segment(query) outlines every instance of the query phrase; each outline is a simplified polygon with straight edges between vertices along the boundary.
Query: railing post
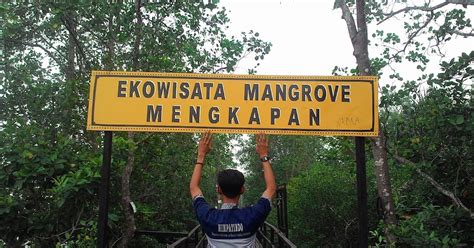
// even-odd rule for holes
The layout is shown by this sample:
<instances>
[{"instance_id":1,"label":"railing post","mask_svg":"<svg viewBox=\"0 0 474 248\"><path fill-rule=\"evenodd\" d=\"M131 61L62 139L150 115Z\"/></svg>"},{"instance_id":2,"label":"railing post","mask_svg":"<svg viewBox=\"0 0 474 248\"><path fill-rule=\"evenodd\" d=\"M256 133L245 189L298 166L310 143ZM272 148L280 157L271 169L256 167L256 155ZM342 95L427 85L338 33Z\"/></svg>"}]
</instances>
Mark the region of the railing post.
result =
<instances>
[{"instance_id":1,"label":"railing post","mask_svg":"<svg viewBox=\"0 0 474 248\"><path fill-rule=\"evenodd\" d=\"M265 236L266 236L266 225L264 222L262 230L262 235ZM263 238L263 247L266 248L266 240L267 239Z\"/></svg>"},{"instance_id":2,"label":"railing post","mask_svg":"<svg viewBox=\"0 0 474 248\"><path fill-rule=\"evenodd\" d=\"M286 185L285 183L282 193L282 200L283 224L283 231L286 237L288 238L289 232L288 221L287 198L288 198Z\"/></svg>"},{"instance_id":3,"label":"railing post","mask_svg":"<svg viewBox=\"0 0 474 248\"><path fill-rule=\"evenodd\" d=\"M199 229L195 231L194 236L195 241L193 242L195 242L195 246L198 244L199 240Z\"/></svg>"},{"instance_id":4,"label":"railing post","mask_svg":"<svg viewBox=\"0 0 474 248\"><path fill-rule=\"evenodd\" d=\"M272 244L272 247L275 242L274 237L275 231L272 229L270 236L271 235L270 241L271 239L271 246Z\"/></svg>"},{"instance_id":5,"label":"railing post","mask_svg":"<svg viewBox=\"0 0 474 248\"><path fill-rule=\"evenodd\" d=\"M283 241L281 237L279 235L278 238L278 244L279 246L277 247L286 247L283 245Z\"/></svg>"},{"instance_id":6,"label":"railing post","mask_svg":"<svg viewBox=\"0 0 474 248\"><path fill-rule=\"evenodd\" d=\"M286 184L283 184L278 187L277 194L277 211L278 229L284 233L287 238L288 236L288 225L287 204L287 193Z\"/></svg>"}]
</instances>

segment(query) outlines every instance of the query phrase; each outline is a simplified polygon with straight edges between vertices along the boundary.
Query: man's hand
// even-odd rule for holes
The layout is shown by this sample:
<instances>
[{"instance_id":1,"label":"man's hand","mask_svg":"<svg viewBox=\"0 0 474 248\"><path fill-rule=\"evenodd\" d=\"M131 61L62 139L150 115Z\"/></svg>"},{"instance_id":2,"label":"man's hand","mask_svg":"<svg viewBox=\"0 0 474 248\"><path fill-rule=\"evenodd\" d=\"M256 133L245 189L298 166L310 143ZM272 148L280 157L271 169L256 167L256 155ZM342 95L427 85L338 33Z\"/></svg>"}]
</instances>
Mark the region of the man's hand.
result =
<instances>
[{"instance_id":1,"label":"man's hand","mask_svg":"<svg viewBox=\"0 0 474 248\"><path fill-rule=\"evenodd\" d=\"M209 131L205 133L204 133L199 141L197 158L196 162L199 163L203 163L206 155L211 150L212 146L212 135Z\"/></svg>"},{"instance_id":2,"label":"man's hand","mask_svg":"<svg viewBox=\"0 0 474 248\"><path fill-rule=\"evenodd\" d=\"M263 133L259 133L256 137L256 151L259 155L260 158L262 158L266 156L268 156L268 140L265 134Z\"/></svg>"},{"instance_id":3,"label":"man's hand","mask_svg":"<svg viewBox=\"0 0 474 248\"><path fill-rule=\"evenodd\" d=\"M262 195L264 197L270 200L273 199L274 196L277 188L274 174L271 165L269 161L266 161L262 162L262 167L264 174L264 178L266 186L266 188ZM266 156L268 156L268 148L269 150L268 140L265 134L261 133L256 136L256 151L258 154L260 158L262 158Z\"/></svg>"},{"instance_id":4,"label":"man's hand","mask_svg":"<svg viewBox=\"0 0 474 248\"><path fill-rule=\"evenodd\" d=\"M212 134L208 131L202 135L201 139L200 139L197 151L198 153L196 163L190 183L190 193L193 198L202 194L200 187L200 183L203 165L205 157L210 150L211 150L212 142Z\"/></svg>"}]
</instances>

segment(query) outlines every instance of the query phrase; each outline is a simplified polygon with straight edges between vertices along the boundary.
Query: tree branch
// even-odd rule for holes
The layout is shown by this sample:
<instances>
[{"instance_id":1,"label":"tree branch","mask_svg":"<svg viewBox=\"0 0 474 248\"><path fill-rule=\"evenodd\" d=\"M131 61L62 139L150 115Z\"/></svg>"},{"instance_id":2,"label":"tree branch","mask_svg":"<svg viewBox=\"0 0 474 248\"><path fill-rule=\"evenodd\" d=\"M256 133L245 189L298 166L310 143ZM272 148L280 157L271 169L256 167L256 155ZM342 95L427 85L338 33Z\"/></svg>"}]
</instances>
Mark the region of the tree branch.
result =
<instances>
[{"instance_id":1,"label":"tree branch","mask_svg":"<svg viewBox=\"0 0 474 248\"><path fill-rule=\"evenodd\" d=\"M374 158L378 194L381 198L384 206L385 228L387 243L390 245L395 243L396 239L395 235L389 230L389 227L397 224L394 208L387 158L387 152L384 145L385 137L380 127L379 135L374 139L375 141L372 150ZM368 46L367 27L365 15L365 0L356 0L357 28L355 24L353 16L344 0L339 0L337 3L341 9L343 15L342 17L346 22L348 30L354 50L353 54L356 59L359 75L365 76L370 75L370 62L368 52Z\"/></svg>"},{"instance_id":2,"label":"tree branch","mask_svg":"<svg viewBox=\"0 0 474 248\"><path fill-rule=\"evenodd\" d=\"M80 42L77 37L77 33L72 29L70 22L70 18L63 15L60 17L61 21L68 31L71 36L72 36L73 40L77 47L80 55L85 62L85 66L86 66L85 70L88 71L90 71L90 66L89 61L88 61L84 51Z\"/></svg>"},{"instance_id":3,"label":"tree branch","mask_svg":"<svg viewBox=\"0 0 474 248\"><path fill-rule=\"evenodd\" d=\"M365 1L363 0L357 0L356 8L357 12L357 27L359 32L363 31L365 32L367 31L367 27L365 9Z\"/></svg>"},{"instance_id":4,"label":"tree branch","mask_svg":"<svg viewBox=\"0 0 474 248\"><path fill-rule=\"evenodd\" d=\"M463 5L464 9L465 7L466 9L467 5L474 5L474 1L473 3L472 0L447 0L445 1L451 4L459 4Z\"/></svg>"},{"instance_id":5,"label":"tree branch","mask_svg":"<svg viewBox=\"0 0 474 248\"><path fill-rule=\"evenodd\" d=\"M464 32L456 31L452 31L449 33L455 34L466 37L474 37L474 32L472 31L468 33Z\"/></svg>"},{"instance_id":6,"label":"tree branch","mask_svg":"<svg viewBox=\"0 0 474 248\"><path fill-rule=\"evenodd\" d=\"M461 208L466 211L470 214L471 219L474 219L474 214L470 209L465 206L459 198L455 196L455 194L450 191L446 189L440 184L434 180L431 176L426 173L422 172L419 168L416 168L416 164L413 162L403 157L399 156L395 154L393 157L394 159L403 164L409 165L415 168L415 171L422 177L431 183L438 191L452 200L452 201L456 206Z\"/></svg>"},{"instance_id":7,"label":"tree branch","mask_svg":"<svg viewBox=\"0 0 474 248\"><path fill-rule=\"evenodd\" d=\"M130 185L130 180L135 160L135 154L133 149L129 148L127 159L127 162L122 175L121 185L122 187L122 200L121 198L122 208L125 216L125 220L123 224L123 228L122 233L123 237L119 243L118 247L123 248L128 247L128 244L133 237L135 233L136 227L135 221L134 214L130 205L131 200ZM128 139L133 142L134 138L134 132L128 132Z\"/></svg>"},{"instance_id":8,"label":"tree branch","mask_svg":"<svg viewBox=\"0 0 474 248\"><path fill-rule=\"evenodd\" d=\"M119 244L120 248L128 247L129 242L134 236L136 230L136 226L134 214L130 206L131 201L130 183L131 175L133 170L135 159L135 153L134 149L129 148L127 162L122 175L122 208L124 212L125 216L124 230L122 231L123 237ZM135 38L132 57L132 70L139 70L139 62L140 50L142 22L142 14L141 10L142 4L141 0L135 0L135 12L137 20L135 27ZM134 143L134 132L128 132L128 139ZM150 135L146 137L150 137Z\"/></svg>"},{"instance_id":9,"label":"tree branch","mask_svg":"<svg viewBox=\"0 0 474 248\"><path fill-rule=\"evenodd\" d=\"M63 64L59 59L54 56L51 51L50 51L43 46L37 43L22 42L22 44L26 46L35 47L39 48L47 54L51 59L55 61L57 65L61 68L63 68L62 64Z\"/></svg>"},{"instance_id":10,"label":"tree branch","mask_svg":"<svg viewBox=\"0 0 474 248\"><path fill-rule=\"evenodd\" d=\"M467 5L474 5L474 2L465 0L447 0L437 5L431 7L427 6L414 6L408 7L395 11L388 13L383 13L386 17L376 24L380 24L390 18L401 13L416 10L431 12L438 9L443 7L449 4L460 4L464 6L462 7L467 7Z\"/></svg>"},{"instance_id":11,"label":"tree branch","mask_svg":"<svg viewBox=\"0 0 474 248\"><path fill-rule=\"evenodd\" d=\"M139 65L140 65L139 61L140 51L141 35L142 23L141 2L140 0L136 0L135 3L135 9L137 21L135 29L135 38L133 51L132 58L132 69L135 70L139 70Z\"/></svg>"},{"instance_id":12,"label":"tree branch","mask_svg":"<svg viewBox=\"0 0 474 248\"><path fill-rule=\"evenodd\" d=\"M409 45L411 44L414 38L418 35L420 31L427 27L430 22L432 21L434 14L432 11L425 23L421 26L413 33L409 34L408 40L406 41L403 49L398 51L392 56L391 56L389 60L391 60L397 56L401 53L404 53Z\"/></svg>"},{"instance_id":13,"label":"tree branch","mask_svg":"<svg viewBox=\"0 0 474 248\"><path fill-rule=\"evenodd\" d=\"M151 137L152 137L153 134L147 134L145 137L138 141L135 142L134 141L135 145L139 146L138 145L144 142Z\"/></svg>"},{"instance_id":14,"label":"tree branch","mask_svg":"<svg viewBox=\"0 0 474 248\"><path fill-rule=\"evenodd\" d=\"M380 24L394 16L404 12L407 12L415 10L419 10L429 12L431 12L435 10L443 7L449 4L448 0L444 2L439 4L431 7L421 6L413 6L404 8L393 12L388 13L384 13L382 14L386 16L384 19L377 23L378 24Z\"/></svg>"},{"instance_id":15,"label":"tree branch","mask_svg":"<svg viewBox=\"0 0 474 248\"><path fill-rule=\"evenodd\" d=\"M353 17L345 1L346 0L341 0L339 3L340 7L342 11L342 17L340 18L344 19L347 25L348 30L349 34L352 43L354 45L357 34L357 28Z\"/></svg>"},{"instance_id":16,"label":"tree branch","mask_svg":"<svg viewBox=\"0 0 474 248\"><path fill-rule=\"evenodd\" d=\"M217 69L216 68L213 72L214 74L219 73L224 70L228 69L228 66L225 66L221 67Z\"/></svg>"}]
</instances>

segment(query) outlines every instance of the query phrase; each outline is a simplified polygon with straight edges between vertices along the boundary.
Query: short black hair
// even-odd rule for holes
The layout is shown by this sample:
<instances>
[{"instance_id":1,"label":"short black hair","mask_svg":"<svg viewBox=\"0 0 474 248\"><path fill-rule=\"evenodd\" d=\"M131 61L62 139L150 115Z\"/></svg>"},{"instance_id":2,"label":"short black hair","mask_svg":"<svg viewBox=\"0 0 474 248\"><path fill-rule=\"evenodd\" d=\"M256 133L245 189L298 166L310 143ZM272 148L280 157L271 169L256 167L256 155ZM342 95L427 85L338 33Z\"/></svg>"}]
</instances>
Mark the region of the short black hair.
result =
<instances>
[{"instance_id":1,"label":"short black hair","mask_svg":"<svg viewBox=\"0 0 474 248\"><path fill-rule=\"evenodd\" d=\"M230 198L234 198L238 196L240 193L241 189L245 182L245 180L244 176L240 171L233 169L227 169L220 172L219 172L217 180L219 186L221 190L224 195Z\"/></svg>"}]
</instances>

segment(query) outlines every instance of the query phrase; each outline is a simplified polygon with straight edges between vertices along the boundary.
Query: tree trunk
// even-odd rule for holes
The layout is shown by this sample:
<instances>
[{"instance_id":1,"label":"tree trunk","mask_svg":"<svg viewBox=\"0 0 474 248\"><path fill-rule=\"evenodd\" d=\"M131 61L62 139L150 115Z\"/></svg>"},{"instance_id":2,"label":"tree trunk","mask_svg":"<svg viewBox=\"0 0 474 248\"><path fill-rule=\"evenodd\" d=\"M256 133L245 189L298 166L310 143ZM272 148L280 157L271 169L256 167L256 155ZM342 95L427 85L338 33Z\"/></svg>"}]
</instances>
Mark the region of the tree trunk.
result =
<instances>
[{"instance_id":1,"label":"tree trunk","mask_svg":"<svg viewBox=\"0 0 474 248\"><path fill-rule=\"evenodd\" d=\"M128 244L133 237L136 229L134 214L132 208L130 204L132 202L131 198L130 189L130 180L133 169L134 162L135 158L134 149L130 149L128 155L127 163L124 169L121 182L122 186L122 208L124 212L125 216L125 221L123 227L123 232L122 230L123 235L118 247L128 247ZM132 142L134 136L133 132L128 132L128 139Z\"/></svg>"},{"instance_id":2,"label":"tree trunk","mask_svg":"<svg viewBox=\"0 0 474 248\"><path fill-rule=\"evenodd\" d=\"M378 194L384 206L384 219L386 226L385 230L387 242L392 245L395 241L395 236L390 232L389 227L397 224L396 216L395 216L389 172L387 158L387 152L385 148L385 137L379 125L379 135L373 139L373 143L372 147L375 164L375 172L377 184ZM357 26L349 9L344 0L341 0L340 5L342 12L342 17L346 22L351 41L354 49L353 54L356 58L359 75L365 76L370 75L370 62L368 54L368 38L367 25L365 16L365 0L356 0L357 22Z\"/></svg>"},{"instance_id":3,"label":"tree trunk","mask_svg":"<svg viewBox=\"0 0 474 248\"><path fill-rule=\"evenodd\" d=\"M72 80L74 79L75 71L75 53L76 53L74 37L72 32L69 32L68 40L67 55L67 64L65 73L66 79L67 80ZM76 29L76 27L74 21L70 21L70 28L74 33ZM74 20L74 16L72 13L68 13L70 19Z\"/></svg>"},{"instance_id":4,"label":"tree trunk","mask_svg":"<svg viewBox=\"0 0 474 248\"><path fill-rule=\"evenodd\" d=\"M387 157L387 151L385 145L385 137L383 133L379 127L379 136L375 137L372 143L372 150L374 158L377 187L378 195L382 202L384 209L384 221L386 225L385 231L387 240L389 244L393 244L395 241L395 237L389 230L390 226L396 225L397 223L393 201L390 179L389 172Z\"/></svg>"},{"instance_id":5,"label":"tree trunk","mask_svg":"<svg viewBox=\"0 0 474 248\"><path fill-rule=\"evenodd\" d=\"M113 58L114 60L115 40L115 35L114 33L118 32L117 28L114 28L114 19L116 19L118 15L118 6L116 6L113 11L114 12L110 14L108 22L108 38L106 50L107 50L107 54L106 58L104 62L105 68L107 70L113 70L114 68L114 63ZM121 3L117 3L115 4L119 4Z\"/></svg>"},{"instance_id":6,"label":"tree trunk","mask_svg":"<svg viewBox=\"0 0 474 248\"><path fill-rule=\"evenodd\" d=\"M67 16L63 17L67 25L65 25L69 32L68 33L67 55L66 68L65 74L66 84L71 84L71 87L75 88L76 83L74 80L76 79L75 74L75 64L76 44L74 38L74 34L76 31L75 15L73 11L67 11L66 14ZM71 119L65 116L64 121L65 127L68 133L70 133L74 135L76 139L78 139L78 135L72 124ZM51 140L54 142L56 141L57 131L53 131ZM66 109L62 112L67 114L70 111Z\"/></svg>"},{"instance_id":7,"label":"tree trunk","mask_svg":"<svg viewBox=\"0 0 474 248\"><path fill-rule=\"evenodd\" d=\"M128 247L128 244L133 237L136 229L134 214L130 204L132 202L131 198L130 189L130 180L133 169L135 157L134 149L130 149L128 155L127 163L124 169L122 177L122 208L124 212L125 216L125 222L123 228L123 236L121 241L118 247ZM139 57L141 37L142 20L141 9L141 0L135 0L135 8L137 21L135 31L135 39L132 58L132 70L139 70ZM128 137L129 141L134 142L134 132L128 132Z\"/></svg>"}]
</instances>

